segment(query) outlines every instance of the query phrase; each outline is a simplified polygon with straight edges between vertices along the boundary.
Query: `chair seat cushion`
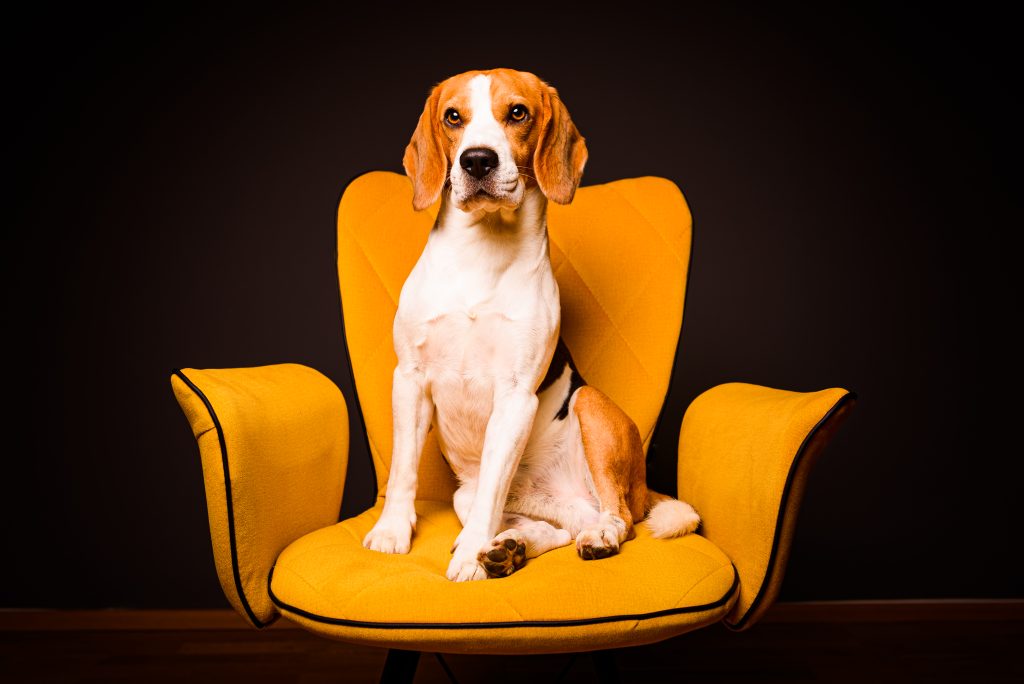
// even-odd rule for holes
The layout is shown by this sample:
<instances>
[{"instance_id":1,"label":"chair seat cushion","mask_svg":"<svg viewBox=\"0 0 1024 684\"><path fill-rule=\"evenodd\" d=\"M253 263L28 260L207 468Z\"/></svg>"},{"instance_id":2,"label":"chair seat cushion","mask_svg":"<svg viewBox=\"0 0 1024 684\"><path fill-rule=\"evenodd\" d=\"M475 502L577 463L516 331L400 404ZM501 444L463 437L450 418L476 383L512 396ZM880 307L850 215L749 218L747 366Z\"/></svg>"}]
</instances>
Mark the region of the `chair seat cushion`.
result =
<instances>
[{"instance_id":1,"label":"chair seat cushion","mask_svg":"<svg viewBox=\"0 0 1024 684\"><path fill-rule=\"evenodd\" d=\"M533 653L575 651L649 643L715 622L728 613L737 593L738 579L730 560L710 542L697 534L671 540L653 539L644 525L637 526L637 538L624 544L619 555L596 561L581 560L572 544L535 558L510 577L463 583L450 582L445 576L452 543L462 527L449 503L417 501L418 523L409 555L382 554L362 548L361 540L380 516L382 501L375 506L363 514L299 538L280 554L269 581L270 597L285 616L324 636L358 643L429 651L467 653Z\"/></svg>"}]
</instances>

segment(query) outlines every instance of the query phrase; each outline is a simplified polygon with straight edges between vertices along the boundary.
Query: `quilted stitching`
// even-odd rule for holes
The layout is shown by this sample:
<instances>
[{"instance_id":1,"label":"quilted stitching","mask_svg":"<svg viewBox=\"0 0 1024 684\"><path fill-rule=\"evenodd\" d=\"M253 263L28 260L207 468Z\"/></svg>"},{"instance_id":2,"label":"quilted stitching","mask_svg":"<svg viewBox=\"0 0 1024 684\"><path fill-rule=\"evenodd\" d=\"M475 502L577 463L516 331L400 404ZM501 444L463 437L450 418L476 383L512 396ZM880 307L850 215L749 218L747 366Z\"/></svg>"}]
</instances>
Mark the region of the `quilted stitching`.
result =
<instances>
[{"instance_id":1,"label":"quilted stitching","mask_svg":"<svg viewBox=\"0 0 1024 684\"><path fill-rule=\"evenodd\" d=\"M357 253L363 257L376 278L376 282L380 283L387 293L396 311L400 292L401 283L397 283L397 290L395 283L389 283L386 278L382 275L380 269L374 264L369 252L360 240L356 231L352 231L350 234L358 249Z\"/></svg>"},{"instance_id":2,"label":"quilted stitching","mask_svg":"<svg viewBox=\"0 0 1024 684\"><path fill-rule=\"evenodd\" d=\"M662 179L640 178L581 189L572 207L551 206L549 210L551 256L554 272L563 291L563 334L571 345L582 373L624 406L638 424L647 446L667 388L675 351L689 248L689 217L685 201L673 184ZM346 193L339 208L339 278L342 282L350 351L381 488L385 485L390 455L390 410L383 410L389 400L393 354L391 328L403 280L422 248L427 236L412 229L436 220L437 204L419 215L411 210L411 188L407 178L379 171L356 180ZM660 293L667 306L664 313L646 298L656 282L672 284ZM618 252L623 247L641 263L624 263L609 274L609 258L623 258ZM595 244L604 245L605 252L595 251ZM583 307L573 311L573 302Z\"/></svg>"},{"instance_id":3,"label":"quilted stitching","mask_svg":"<svg viewBox=\"0 0 1024 684\"><path fill-rule=\"evenodd\" d=\"M604 315L610 328L607 335L597 347L603 351L593 355L598 358L607 346L607 339L617 337L627 347L640 367L645 371L650 379L654 379L654 374L647 368L639 354L634 351L616 319L612 316L583 276L573 263L571 254L566 254L562 265L567 264L573 269L580 280L588 289ZM641 286L634 295L634 300L642 294L645 286ZM645 285L651 281L653 276L649 274L643 283Z\"/></svg>"},{"instance_id":4,"label":"quilted stitching","mask_svg":"<svg viewBox=\"0 0 1024 684\"><path fill-rule=\"evenodd\" d=\"M670 240L662 233L659 227L662 222L652 221L645 212L638 207L621 189L609 184L608 189L615 193L625 202L652 228L666 247L675 255L680 266L686 267L689 256L688 252L685 256L679 252L679 240ZM680 200L684 201L680 196Z\"/></svg>"},{"instance_id":5,"label":"quilted stitching","mask_svg":"<svg viewBox=\"0 0 1024 684\"><path fill-rule=\"evenodd\" d=\"M505 579L460 584L446 581L444 571L450 558L448 548L460 526L450 504L419 502L416 508L423 526L418 528L410 554L383 556L362 548L360 540L381 514L382 503L354 518L306 535L287 547L277 560L272 587L275 595L288 604L334 618L388 622L444 622L453 618L467 623L513 620L554 620L652 612L675 607L708 603L726 594L734 581L730 560L703 537L695 535L669 540L654 540L642 525L620 555L600 562L581 562L571 544L529 561L523 570ZM388 601L386 597L394 595L421 597L415 601ZM629 592L608 592L608 586L629 587ZM632 582L640 573L646 575L643 583ZM459 640L454 631L447 638Z\"/></svg>"},{"instance_id":6,"label":"quilted stitching","mask_svg":"<svg viewBox=\"0 0 1024 684\"><path fill-rule=\"evenodd\" d=\"M581 243L577 234L569 234L570 239L575 238L569 245L565 244L565 234L552 228L550 235L552 246L558 248L560 258L555 270L556 277L563 276L564 269L571 269L585 287L605 318L608 326L600 340L591 345L587 365L600 366L602 360L606 363L621 363L621 353L629 354L647 376L652 385L660 389L662 401L667 387L667 377L659 378L650 368L628 337L629 316L636 301L644 292L654 276L651 272L646 273L644 284L636 290L631 304L622 308L619 319L612 315L604 304L595 288L589 283L577 263L574 248ZM659 222L650 219L646 213L637 208L636 204L613 183L595 188L614 195L619 202L628 206L635 216L635 222L644 224L649 230L643 232L645 237L649 234L656 236L661 244L674 259L685 275L686 262L680 254L679 240L669 240L659 227ZM648 424L640 424L646 447L654 428L654 421L642 421ZM581 371L587 376L587 370L581 366ZM557 252L553 249L553 258ZM632 416L640 423L637 416Z\"/></svg>"}]
</instances>

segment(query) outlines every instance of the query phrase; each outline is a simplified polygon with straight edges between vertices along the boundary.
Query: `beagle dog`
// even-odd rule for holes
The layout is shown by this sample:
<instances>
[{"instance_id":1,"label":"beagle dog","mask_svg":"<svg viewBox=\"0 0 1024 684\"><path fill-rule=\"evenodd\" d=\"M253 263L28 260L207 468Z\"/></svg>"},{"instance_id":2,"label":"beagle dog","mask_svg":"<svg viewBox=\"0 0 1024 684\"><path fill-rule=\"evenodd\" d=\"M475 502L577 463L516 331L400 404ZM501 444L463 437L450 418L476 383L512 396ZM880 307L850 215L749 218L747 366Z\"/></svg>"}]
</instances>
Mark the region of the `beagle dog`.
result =
<instances>
[{"instance_id":1,"label":"beagle dog","mask_svg":"<svg viewBox=\"0 0 1024 684\"><path fill-rule=\"evenodd\" d=\"M421 451L431 425L459 484L452 503L463 528L454 542L447 578L464 581L511 575L530 558L575 541L578 555L585 560L609 557L635 535L634 524L643 519L655 537L673 537L695 531L700 518L690 505L646 488L645 457L638 428L626 414L599 390L584 383L560 337L560 293L550 264L546 216L547 200L567 205L578 187L588 155L586 145L555 90L533 74L507 69L461 73L438 84L429 96L402 161L414 188L413 207L421 211L441 198L438 216L422 254L402 288L393 331L398 362L393 377L393 455L382 515L363 541L365 548L386 553L408 553L416 520L414 504Z\"/></svg>"}]
</instances>

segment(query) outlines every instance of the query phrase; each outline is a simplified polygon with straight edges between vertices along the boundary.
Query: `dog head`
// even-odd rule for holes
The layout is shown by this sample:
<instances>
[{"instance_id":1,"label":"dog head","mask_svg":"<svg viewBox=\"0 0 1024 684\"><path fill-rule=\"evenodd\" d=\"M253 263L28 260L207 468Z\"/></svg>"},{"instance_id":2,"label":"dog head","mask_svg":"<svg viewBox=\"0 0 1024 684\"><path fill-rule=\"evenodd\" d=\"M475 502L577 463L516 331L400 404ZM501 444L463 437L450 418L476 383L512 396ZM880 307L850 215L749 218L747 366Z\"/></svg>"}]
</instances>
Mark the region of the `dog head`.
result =
<instances>
[{"instance_id":1,"label":"dog head","mask_svg":"<svg viewBox=\"0 0 1024 684\"><path fill-rule=\"evenodd\" d=\"M414 186L413 208L420 211L437 200L446 186L450 183L450 200L457 208L467 211L482 209L488 211L519 207L528 188L536 185L546 197L557 203L569 204L579 184L588 155L585 143L554 88L530 73L506 69L471 71L450 78L435 86L427 100L403 159L403 165Z\"/></svg>"}]
</instances>

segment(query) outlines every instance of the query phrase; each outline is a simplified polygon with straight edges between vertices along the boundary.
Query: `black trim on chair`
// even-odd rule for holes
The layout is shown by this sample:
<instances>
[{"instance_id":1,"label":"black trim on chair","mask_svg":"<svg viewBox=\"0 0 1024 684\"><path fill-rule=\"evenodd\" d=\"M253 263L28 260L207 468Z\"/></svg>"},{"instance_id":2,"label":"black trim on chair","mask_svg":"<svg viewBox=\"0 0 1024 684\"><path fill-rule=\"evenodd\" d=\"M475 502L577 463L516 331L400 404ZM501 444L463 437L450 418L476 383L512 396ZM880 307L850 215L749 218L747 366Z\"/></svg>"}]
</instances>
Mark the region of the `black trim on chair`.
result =
<instances>
[{"instance_id":1,"label":"black trim on chair","mask_svg":"<svg viewBox=\"0 0 1024 684\"><path fill-rule=\"evenodd\" d=\"M750 618L756 611L766 595L771 582L776 562L783 528L786 521L786 513L790 492L797 472L809 445L815 436L838 412L841 408L856 401L857 397L856 393L849 391L841 397L835 403L807 434L799 447L788 472L780 501L771 550L765 574L756 596L738 622L734 623L723 621L730 629L741 630Z\"/></svg>"},{"instance_id":2,"label":"black trim on chair","mask_svg":"<svg viewBox=\"0 0 1024 684\"><path fill-rule=\"evenodd\" d=\"M229 538L229 544L232 570L235 587L241 603L247 615L254 626L261 629L265 627L270 623L264 623L256 617L247 600L241 581L238 560L230 475L226 442L221 424L211 403L202 391L179 369L174 369L173 374L177 376L200 398L208 410L217 433L221 452L224 479Z\"/></svg>"},{"instance_id":3,"label":"black trim on chair","mask_svg":"<svg viewBox=\"0 0 1024 684\"><path fill-rule=\"evenodd\" d=\"M676 382L680 354L682 347L683 333L689 295L693 261L696 221L689 201L678 185L670 179L665 179L670 181L680 193L690 215L691 225L689 250L684 288L683 312L681 316L677 341L668 383L659 414L651 433L651 439L646 457L646 463L651 463L653 458L658 458L658 450L654 444L654 437L662 427L663 422L667 419L665 406ZM678 471L678 453L677 446L675 458ZM680 415L679 422L681 426L682 417Z\"/></svg>"},{"instance_id":4,"label":"black trim on chair","mask_svg":"<svg viewBox=\"0 0 1024 684\"><path fill-rule=\"evenodd\" d=\"M382 622L373 622L323 616L312 613L283 602L273 592L272 587L273 567L268 577L267 588L272 602L280 609L320 623L352 627L383 629L492 629L530 627L568 627L620 621L643 620L678 614L702 612L726 605L739 586L739 577L738 572L733 564L734 579L731 586L724 596L710 603L696 606L687 606L637 614L631 614L564 620L533 620L492 622L450 623Z\"/></svg>"},{"instance_id":5,"label":"black trim on chair","mask_svg":"<svg viewBox=\"0 0 1024 684\"><path fill-rule=\"evenodd\" d=\"M373 453L369 442L368 433L363 412L359 398L356 380L347 339L343 297L341 291L340 275L338 271L340 254L338 240L339 231L338 220L338 215L345 193L353 182L364 176L379 171L371 169L352 176L346 181L340 191L335 207L333 220L335 243L335 251L334 268L339 298L339 310L342 332L342 344L345 362L351 382L355 412L358 417L366 453L370 461L371 476L374 492L371 502L371 507L380 494L377 490L377 481L376 466L373 460Z\"/></svg>"}]
</instances>

